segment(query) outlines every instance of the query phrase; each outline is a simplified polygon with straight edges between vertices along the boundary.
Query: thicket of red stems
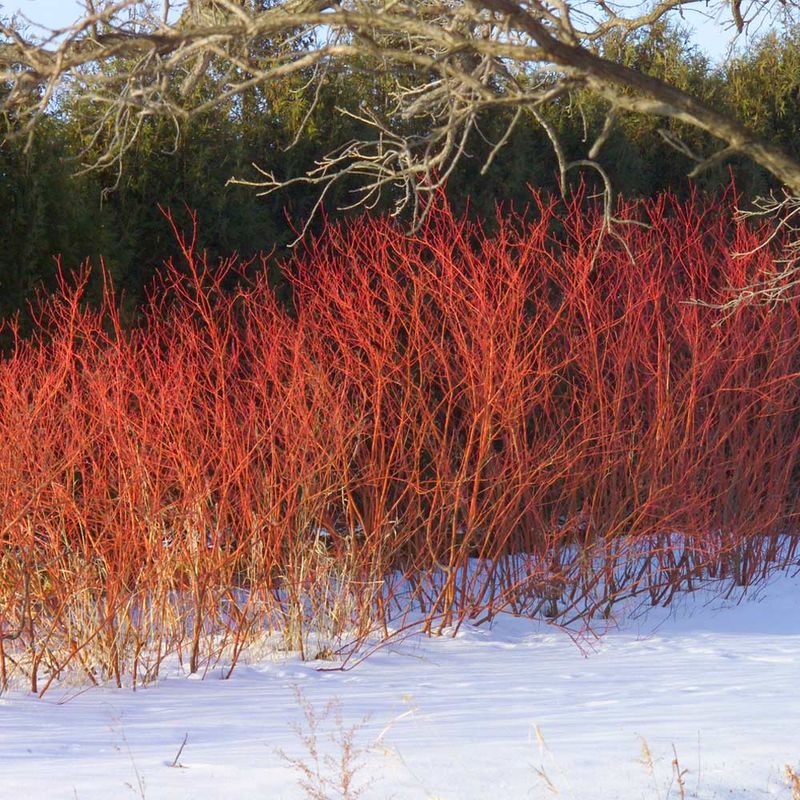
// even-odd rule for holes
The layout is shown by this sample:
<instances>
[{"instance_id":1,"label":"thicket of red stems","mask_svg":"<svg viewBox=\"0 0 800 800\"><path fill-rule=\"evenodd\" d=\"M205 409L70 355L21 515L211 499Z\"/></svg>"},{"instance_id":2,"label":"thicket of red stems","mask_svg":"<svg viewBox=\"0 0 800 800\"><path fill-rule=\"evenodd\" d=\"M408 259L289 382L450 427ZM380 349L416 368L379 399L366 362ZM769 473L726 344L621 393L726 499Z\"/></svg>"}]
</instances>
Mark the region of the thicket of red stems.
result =
<instances>
[{"instance_id":1,"label":"thicket of red stems","mask_svg":"<svg viewBox=\"0 0 800 800\"><path fill-rule=\"evenodd\" d=\"M604 236L602 210L580 198L564 206L534 194L528 220L500 213L491 234L440 205L414 236L386 218L366 218L330 228L284 267L295 296L291 312L280 306L263 275L226 291L236 259L211 267L189 238L180 237L184 262L169 264L137 330L122 331L110 288L99 311L82 306L86 273L40 304L38 331L0 361L0 684L25 676L34 692L76 673L89 680L139 683L155 678L165 657L177 654L192 672L223 663L231 670L243 651L272 631L308 658L416 623L433 632L505 611L589 624L614 614L616 601L633 595L654 604L706 584L747 585L797 559L800 377L800 307L744 305L728 317L708 305L727 300L726 287L750 284L772 268L770 247L754 250L766 232L731 222L731 201L680 203L669 197L621 207L617 216L634 221Z\"/></svg>"}]
</instances>

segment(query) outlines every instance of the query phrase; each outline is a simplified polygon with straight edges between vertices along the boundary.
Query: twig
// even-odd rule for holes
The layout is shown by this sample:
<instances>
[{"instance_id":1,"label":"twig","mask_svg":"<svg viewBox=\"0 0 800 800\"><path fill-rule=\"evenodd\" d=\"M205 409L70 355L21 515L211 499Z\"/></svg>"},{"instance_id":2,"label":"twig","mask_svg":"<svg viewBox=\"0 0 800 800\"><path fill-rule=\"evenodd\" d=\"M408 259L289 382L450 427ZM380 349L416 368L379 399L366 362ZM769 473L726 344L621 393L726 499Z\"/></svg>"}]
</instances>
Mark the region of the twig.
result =
<instances>
[{"instance_id":1,"label":"twig","mask_svg":"<svg viewBox=\"0 0 800 800\"><path fill-rule=\"evenodd\" d=\"M186 769L185 766L179 762L180 757L188 741L188 733L187 731L180 746L175 757L169 767Z\"/></svg>"}]
</instances>

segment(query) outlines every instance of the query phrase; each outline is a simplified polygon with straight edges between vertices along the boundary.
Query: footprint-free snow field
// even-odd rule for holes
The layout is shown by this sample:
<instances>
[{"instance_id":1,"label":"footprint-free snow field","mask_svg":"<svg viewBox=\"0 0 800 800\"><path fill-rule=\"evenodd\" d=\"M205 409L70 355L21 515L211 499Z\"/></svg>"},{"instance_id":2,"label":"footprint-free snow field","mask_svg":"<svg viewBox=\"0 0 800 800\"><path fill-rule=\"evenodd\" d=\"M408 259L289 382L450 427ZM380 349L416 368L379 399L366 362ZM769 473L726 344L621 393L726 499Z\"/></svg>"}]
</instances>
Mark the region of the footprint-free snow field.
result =
<instances>
[{"instance_id":1,"label":"footprint-free snow field","mask_svg":"<svg viewBox=\"0 0 800 800\"><path fill-rule=\"evenodd\" d=\"M582 799L695 797L732 798L793 797L786 766L800 773L800 577L784 577L743 600L706 602L699 594L668 613L660 609L639 620L628 619L600 638L574 642L566 632L503 616L490 628L462 629L456 638L410 639L382 649L351 671L321 671L326 664L266 657L239 667L228 681L212 670L203 681L175 672L155 685L137 691L59 686L40 699L16 691L0 697L0 796L5 800L146 798L150 800L345 797L341 783L351 778L350 796L369 798L533 798L553 796Z\"/></svg>"}]
</instances>

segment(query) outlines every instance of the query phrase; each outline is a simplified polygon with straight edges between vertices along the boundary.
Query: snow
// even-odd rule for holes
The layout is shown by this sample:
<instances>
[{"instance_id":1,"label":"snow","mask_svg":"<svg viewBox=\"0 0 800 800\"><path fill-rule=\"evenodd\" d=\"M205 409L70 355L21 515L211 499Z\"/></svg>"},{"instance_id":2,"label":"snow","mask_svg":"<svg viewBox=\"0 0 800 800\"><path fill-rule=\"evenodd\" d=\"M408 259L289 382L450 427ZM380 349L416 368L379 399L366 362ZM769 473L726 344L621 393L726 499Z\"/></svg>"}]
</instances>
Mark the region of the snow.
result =
<instances>
[{"instance_id":1,"label":"snow","mask_svg":"<svg viewBox=\"0 0 800 800\"><path fill-rule=\"evenodd\" d=\"M225 681L217 669L202 680L181 674L177 667L156 685L136 691L61 685L40 699L15 691L0 698L0 798L73 799L146 798L154 800L256 798L291 800L311 796L297 784L301 776L291 758L312 765L305 705L316 720L322 779L336 780L337 767L324 758L340 759L343 732L353 725L358 761L354 784L369 783L363 798L544 798L552 795L548 783L564 798L597 800L681 797L676 774L682 770L686 798L791 798L784 765L800 771L800 577L784 575L753 595L710 601L701 593L690 594L669 609L620 616L616 627L598 639L576 643L565 632L504 615L490 628L463 628L456 638L413 639L382 649L351 671L323 671L323 662L305 663L268 653L239 668ZM342 797L331 789L323 797Z\"/></svg>"}]
</instances>

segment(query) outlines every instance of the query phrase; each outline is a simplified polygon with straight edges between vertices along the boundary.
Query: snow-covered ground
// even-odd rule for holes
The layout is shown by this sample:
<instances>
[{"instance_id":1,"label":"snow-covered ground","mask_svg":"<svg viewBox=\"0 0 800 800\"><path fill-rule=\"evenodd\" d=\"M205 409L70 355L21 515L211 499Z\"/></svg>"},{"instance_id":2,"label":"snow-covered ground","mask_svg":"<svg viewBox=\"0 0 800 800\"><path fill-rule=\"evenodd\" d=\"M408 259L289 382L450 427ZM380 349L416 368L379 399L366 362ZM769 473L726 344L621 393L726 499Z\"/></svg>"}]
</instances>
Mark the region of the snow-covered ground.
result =
<instances>
[{"instance_id":1,"label":"snow-covered ground","mask_svg":"<svg viewBox=\"0 0 800 800\"><path fill-rule=\"evenodd\" d=\"M800 577L783 577L751 600L728 607L707 606L694 594L672 613L654 612L579 648L566 634L506 616L490 628L463 630L456 639L414 640L381 650L351 672L318 671L321 665L266 658L238 668L229 681L212 672L202 681L176 674L140 691L59 687L40 700L17 692L0 697L0 799L119 798L226 800L301 798L312 796L299 787L300 772L288 759L300 759L313 768L311 730L300 701L314 714L320 753L340 758L343 730L355 725L354 742L362 767L356 771L355 784L371 782L363 798L545 798L557 791L560 797L590 800L681 797L676 771L683 771L685 797L726 798L792 797L783 772L787 764L800 772ZM335 780L339 769L322 760L322 778ZM320 797L342 797L332 790Z\"/></svg>"}]
</instances>

